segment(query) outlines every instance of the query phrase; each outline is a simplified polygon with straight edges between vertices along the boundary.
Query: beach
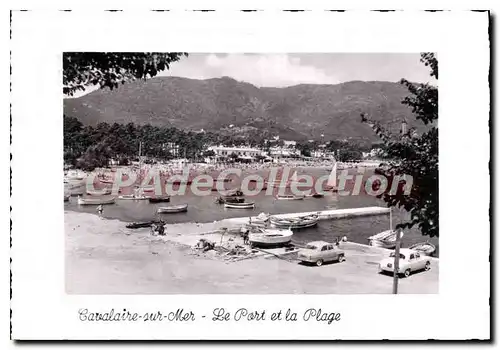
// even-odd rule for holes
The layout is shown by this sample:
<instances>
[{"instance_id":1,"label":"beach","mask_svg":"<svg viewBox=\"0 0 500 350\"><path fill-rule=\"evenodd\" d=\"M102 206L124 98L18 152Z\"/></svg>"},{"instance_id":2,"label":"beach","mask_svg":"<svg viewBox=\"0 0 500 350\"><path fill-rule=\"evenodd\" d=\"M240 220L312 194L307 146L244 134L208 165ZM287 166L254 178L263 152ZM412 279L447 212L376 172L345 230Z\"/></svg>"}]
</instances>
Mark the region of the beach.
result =
<instances>
[{"instance_id":1,"label":"beach","mask_svg":"<svg viewBox=\"0 0 500 350\"><path fill-rule=\"evenodd\" d=\"M125 222L114 219L107 219L88 213L65 211L65 234L66 292L70 294L388 294L392 292L393 278L388 275L378 274L378 261L390 254L388 250L347 242L340 245L346 254L346 262L326 264L320 267L304 265L289 256L278 258L269 254L261 253L240 258L230 258L213 250L204 253L191 248L201 237L216 241L221 235L192 233L197 224L177 224L177 230L169 226L166 236L152 236L149 229L132 230L125 228ZM410 294L429 294L438 293L439 279L439 259L433 259L431 271L412 274L409 278L400 278L399 293ZM236 245L238 237L233 237ZM229 240L229 235L223 239Z\"/></svg>"}]
</instances>

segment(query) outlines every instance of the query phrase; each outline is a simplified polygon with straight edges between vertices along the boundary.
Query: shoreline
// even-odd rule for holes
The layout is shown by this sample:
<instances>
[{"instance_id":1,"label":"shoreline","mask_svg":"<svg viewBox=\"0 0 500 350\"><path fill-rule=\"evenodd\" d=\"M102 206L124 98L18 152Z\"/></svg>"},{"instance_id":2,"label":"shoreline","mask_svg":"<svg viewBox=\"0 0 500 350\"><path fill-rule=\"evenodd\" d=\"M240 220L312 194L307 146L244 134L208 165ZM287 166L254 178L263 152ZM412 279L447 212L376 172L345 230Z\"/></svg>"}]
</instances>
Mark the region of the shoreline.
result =
<instances>
[{"instance_id":1,"label":"shoreline","mask_svg":"<svg viewBox=\"0 0 500 350\"><path fill-rule=\"evenodd\" d=\"M186 234L187 228L185 224L178 224L179 232L168 232L166 237L151 236L149 229L129 230L121 220L102 218L94 214L65 211L66 291L71 294L247 294L382 294L392 292L392 277L378 274L376 262L387 256L390 251L349 242L340 247L346 251L347 260L343 263L326 264L320 268L302 265L292 259L272 257L267 254L256 254L250 258L244 255L235 257L218 256L216 251L200 253L191 248L201 237L216 241L220 234ZM424 273L417 273L406 279L400 279L400 293L438 293L439 277L439 260L435 259L433 269ZM240 244L235 234L232 243L236 245Z\"/></svg>"}]
</instances>

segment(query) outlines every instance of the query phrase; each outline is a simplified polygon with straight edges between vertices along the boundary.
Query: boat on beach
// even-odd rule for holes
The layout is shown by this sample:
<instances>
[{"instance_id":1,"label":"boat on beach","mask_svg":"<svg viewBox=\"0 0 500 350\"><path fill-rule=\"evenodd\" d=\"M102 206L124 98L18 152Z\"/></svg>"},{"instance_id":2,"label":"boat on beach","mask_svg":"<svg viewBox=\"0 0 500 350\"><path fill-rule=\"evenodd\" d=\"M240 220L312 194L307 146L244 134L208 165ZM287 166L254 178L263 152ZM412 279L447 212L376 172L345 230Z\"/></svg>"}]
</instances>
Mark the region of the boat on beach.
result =
<instances>
[{"instance_id":1,"label":"boat on beach","mask_svg":"<svg viewBox=\"0 0 500 350\"><path fill-rule=\"evenodd\" d=\"M168 196L162 196L152 197L148 198L150 203L155 203L170 202L170 196L166 195Z\"/></svg>"},{"instance_id":2,"label":"boat on beach","mask_svg":"<svg viewBox=\"0 0 500 350\"><path fill-rule=\"evenodd\" d=\"M162 221L149 221L151 222L147 222L137 223L138 222L131 223L126 225L126 228L132 229L145 228L151 227L154 224L164 224L164 222Z\"/></svg>"},{"instance_id":3,"label":"boat on beach","mask_svg":"<svg viewBox=\"0 0 500 350\"><path fill-rule=\"evenodd\" d=\"M298 229L315 226L319 220L319 215L315 214L309 215L290 218L280 218L273 216L270 217L271 226L278 228L283 228Z\"/></svg>"},{"instance_id":4,"label":"boat on beach","mask_svg":"<svg viewBox=\"0 0 500 350\"><path fill-rule=\"evenodd\" d=\"M387 248L388 249L392 249L396 247L397 230L388 230L379 233L375 235L369 237L369 245L377 247ZM404 235L404 231L401 231L400 236L401 239Z\"/></svg>"},{"instance_id":5,"label":"boat on beach","mask_svg":"<svg viewBox=\"0 0 500 350\"><path fill-rule=\"evenodd\" d=\"M292 240L293 232L289 229L282 230L278 229L255 228L252 232L249 233L249 241L252 246L256 246L267 247L274 246L272 247L280 246L288 244Z\"/></svg>"},{"instance_id":6,"label":"boat on beach","mask_svg":"<svg viewBox=\"0 0 500 350\"><path fill-rule=\"evenodd\" d=\"M227 202L223 204L225 208L236 209L252 209L255 207L255 203L253 202L234 203L227 203Z\"/></svg>"},{"instance_id":7,"label":"boat on beach","mask_svg":"<svg viewBox=\"0 0 500 350\"><path fill-rule=\"evenodd\" d=\"M173 213L186 212L188 208L188 204L179 204L181 205L176 205L163 207L159 207L157 210L157 213L164 214L169 213Z\"/></svg>"},{"instance_id":8,"label":"boat on beach","mask_svg":"<svg viewBox=\"0 0 500 350\"><path fill-rule=\"evenodd\" d=\"M109 197L105 198L99 197L80 197L79 195L78 200L78 204L81 205L97 205L114 204L116 199L116 197Z\"/></svg>"},{"instance_id":9,"label":"boat on beach","mask_svg":"<svg viewBox=\"0 0 500 350\"><path fill-rule=\"evenodd\" d=\"M423 255L430 256L434 253L436 249L435 245L427 241L423 242L417 243L409 247L409 249L417 251L421 254Z\"/></svg>"}]
</instances>

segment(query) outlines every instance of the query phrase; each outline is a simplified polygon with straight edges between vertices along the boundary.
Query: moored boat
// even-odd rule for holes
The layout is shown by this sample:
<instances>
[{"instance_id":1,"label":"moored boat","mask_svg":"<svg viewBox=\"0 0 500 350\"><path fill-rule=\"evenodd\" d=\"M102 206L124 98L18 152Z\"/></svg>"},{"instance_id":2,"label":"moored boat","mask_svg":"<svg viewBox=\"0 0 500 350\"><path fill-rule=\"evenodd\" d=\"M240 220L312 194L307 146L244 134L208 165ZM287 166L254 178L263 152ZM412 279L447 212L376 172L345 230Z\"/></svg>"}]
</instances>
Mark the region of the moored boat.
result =
<instances>
[{"instance_id":1,"label":"moored boat","mask_svg":"<svg viewBox=\"0 0 500 350\"><path fill-rule=\"evenodd\" d=\"M186 212L188 208L188 204L179 204L181 205L176 205L163 207L159 207L156 212L162 214L167 213L173 213Z\"/></svg>"},{"instance_id":2,"label":"moored boat","mask_svg":"<svg viewBox=\"0 0 500 350\"><path fill-rule=\"evenodd\" d=\"M434 253L436 249L435 245L427 241L425 242L417 243L409 247L409 249L417 251L421 254L428 256L430 256Z\"/></svg>"},{"instance_id":3,"label":"moored boat","mask_svg":"<svg viewBox=\"0 0 500 350\"><path fill-rule=\"evenodd\" d=\"M260 246L265 247L276 246L280 246L288 244L292 240L293 232L289 229L284 230L274 229L270 229L254 228L253 232L249 233L249 241L252 246Z\"/></svg>"},{"instance_id":4,"label":"moored boat","mask_svg":"<svg viewBox=\"0 0 500 350\"><path fill-rule=\"evenodd\" d=\"M150 203L155 203L170 202L170 196L166 195L168 196L162 196L152 197L148 198Z\"/></svg>"},{"instance_id":5,"label":"moored boat","mask_svg":"<svg viewBox=\"0 0 500 350\"><path fill-rule=\"evenodd\" d=\"M303 200L304 198L304 196L297 196L292 194L286 195L279 195L279 193L276 197L277 200Z\"/></svg>"},{"instance_id":6,"label":"moored boat","mask_svg":"<svg viewBox=\"0 0 500 350\"><path fill-rule=\"evenodd\" d=\"M146 196L142 195L138 195L133 194L129 195L122 195L118 197L118 199L123 200L149 200L151 197Z\"/></svg>"},{"instance_id":7,"label":"moored boat","mask_svg":"<svg viewBox=\"0 0 500 350\"><path fill-rule=\"evenodd\" d=\"M319 220L319 215L315 214L303 216L288 218L280 218L273 216L270 217L270 221L272 226L278 228L283 228L298 229L315 226Z\"/></svg>"},{"instance_id":8,"label":"moored boat","mask_svg":"<svg viewBox=\"0 0 500 350\"><path fill-rule=\"evenodd\" d=\"M223 204L225 208L238 209L252 209L255 207L255 203L253 202L234 203L227 203L227 202Z\"/></svg>"},{"instance_id":9,"label":"moored boat","mask_svg":"<svg viewBox=\"0 0 500 350\"><path fill-rule=\"evenodd\" d=\"M90 195L95 196L106 195L111 194L111 189L109 188L104 188L106 189L94 190L87 190L86 193Z\"/></svg>"},{"instance_id":10,"label":"moored boat","mask_svg":"<svg viewBox=\"0 0 500 350\"><path fill-rule=\"evenodd\" d=\"M80 197L79 195L78 200L78 204L81 205L97 205L114 204L116 199L115 197L104 197L106 198L100 197Z\"/></svg>"},{"instance_id":11,"label":"moored boat","mask_svg":"<svg viewBox=\"0 0 500 350\"><path fill-rule=\"evenodd\" d=\"M221 197L223 196L216 198L216 202L217 204L232 203L244 203L245 199L244 197Z\"/></svg>"}]
</instances>

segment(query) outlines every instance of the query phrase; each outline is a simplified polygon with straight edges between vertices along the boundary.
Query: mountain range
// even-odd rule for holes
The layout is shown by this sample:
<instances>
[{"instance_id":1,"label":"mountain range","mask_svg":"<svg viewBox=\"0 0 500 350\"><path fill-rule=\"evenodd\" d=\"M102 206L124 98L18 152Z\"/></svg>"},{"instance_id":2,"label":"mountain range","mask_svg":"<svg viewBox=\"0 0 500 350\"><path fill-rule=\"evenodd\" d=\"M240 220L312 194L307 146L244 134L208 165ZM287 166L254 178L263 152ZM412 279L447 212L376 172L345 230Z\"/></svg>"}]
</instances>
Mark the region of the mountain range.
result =
<instances>
[{"instance_id":1,"label":"mountain range","mask_svg":"<svg viewBox=\"0 0 500 350\"><path fill-rule=\"evenodd\" d=\"M377 81L354 81L333 85L303 84L284 88L260 87L244 82L240 82L228 77L200 80L176 77L158 77L147 80L135 81L121 86L115 90L99 89L78 98L64 99L64 115L78 118L84 125L94 125L100 122L149 124L159 126L172 126L187 130L200 130L240 134L250 130L266 131L270 136L278 135L285 139L297 140L314 139L362 139L376 141L379 140L371 128L361 122L360 114L365 113L395 131L399 130L403 118L410 125L422 130L423 124L415 120L410 108L400 103L409 93L406 87L398 83Z\"/></svg>"}]
</instances>

